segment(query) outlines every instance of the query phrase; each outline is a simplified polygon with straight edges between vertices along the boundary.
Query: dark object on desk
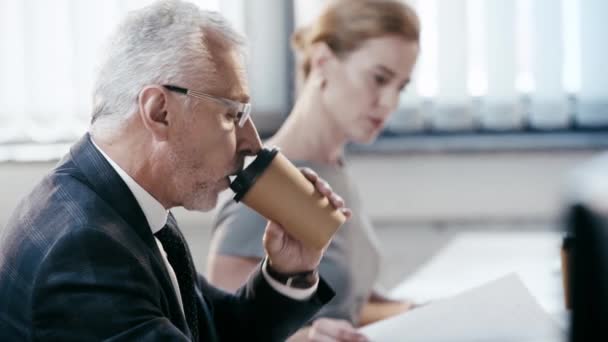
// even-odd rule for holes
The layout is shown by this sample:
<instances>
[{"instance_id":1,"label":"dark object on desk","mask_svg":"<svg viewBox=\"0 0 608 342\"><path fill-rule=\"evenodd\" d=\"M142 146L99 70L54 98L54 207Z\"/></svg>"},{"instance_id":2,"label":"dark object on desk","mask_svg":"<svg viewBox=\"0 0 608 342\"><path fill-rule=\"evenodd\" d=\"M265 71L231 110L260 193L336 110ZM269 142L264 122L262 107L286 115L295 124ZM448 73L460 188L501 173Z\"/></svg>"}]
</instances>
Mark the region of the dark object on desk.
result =
<instances>
[{"instance_id":1,"label":"dark object on desk","mask_svg":"<svg viewBox=\"0 0 608 342\"><path fill-rule=\"evenodd\" d=\"M569 285L570 271L570 262L569 264L570 257L570 253L574 245L574 237L572 233L568 233L563 237L561 249L561 261L562 279L564 294L564 303L567 310L571 310L572 308Z\"/></svg>"},{"instance_id":2,"label":"dark object on desk","mask_svg":"<svg viewBox=\"0 0 608 342\"><path fill-rule=\"evenodd\" d=\"M608 215L595 210L593 206L588 204L575 204L569 209L567 222L569 232L575 236L574 246L572 246L569 254L570 276L569 280L570 296L572 303L572 316L570 336L570 342L595 341L608 341Z\"/></svg>"}]
</instances>

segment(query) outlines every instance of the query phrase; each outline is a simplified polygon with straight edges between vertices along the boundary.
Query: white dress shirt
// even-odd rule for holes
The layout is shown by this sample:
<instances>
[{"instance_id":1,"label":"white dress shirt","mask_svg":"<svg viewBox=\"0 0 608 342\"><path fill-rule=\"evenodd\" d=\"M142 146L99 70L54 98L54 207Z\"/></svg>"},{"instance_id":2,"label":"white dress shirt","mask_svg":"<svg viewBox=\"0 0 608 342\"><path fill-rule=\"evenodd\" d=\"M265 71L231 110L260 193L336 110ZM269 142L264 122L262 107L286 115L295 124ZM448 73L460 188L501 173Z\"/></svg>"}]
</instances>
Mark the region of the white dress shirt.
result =
<instances>
[{"instance_id":1,"label":"white dress shirt","mask_svg":"<svg viewBox=\"0 0 608 342\"><path fill-rule=\"evenodd\" d=\"M92 143L108 162L126 184L134 196L144 214L152 232L154 234L164 227L167 221L169 211L149 193L143 188L104 152L91 138ZM289 287L279 282L271 277L266 270L267 266L265 262L262 268L262 273L266 281L278 292L293 299L300 300L305 300L309 298L316 292L318 285L318 281L311 287L307 289L297 289ZM183 305L177 279L174 271L168 260L166 253L160 241L155 237L156 242L160 251L169 274L183 313Z\"/></svg>"}]
</instances>

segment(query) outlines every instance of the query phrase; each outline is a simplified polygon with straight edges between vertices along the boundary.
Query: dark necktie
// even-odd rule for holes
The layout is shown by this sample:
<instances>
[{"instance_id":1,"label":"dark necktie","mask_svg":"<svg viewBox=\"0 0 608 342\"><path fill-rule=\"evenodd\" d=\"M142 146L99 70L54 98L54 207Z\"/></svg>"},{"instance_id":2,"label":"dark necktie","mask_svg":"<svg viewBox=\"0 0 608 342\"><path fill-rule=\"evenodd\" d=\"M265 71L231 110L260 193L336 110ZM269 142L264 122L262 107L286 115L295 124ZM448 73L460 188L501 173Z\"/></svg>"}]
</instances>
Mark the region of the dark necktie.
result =
<instances>
[{"instance_id":1,"label":"dark necktie","mask_svg":"<svg viewBox=\"0 0 608 342\"><path fill-rule=\"evenodd\" d=\"M176 221L172 214L169 214L166 225L159 231L155 235L161 243L167 255L168 260L174 271L177 279L182 300L186 320L192 335L192 341L199 341L198 321L198 314L195 284L196 278L196 274L190 252L183 236L177 227ZM206 312L201 313L205 316ZM206 311L205 307L201 308ZM205 306L205 302L201 304Z\"/></svg>"}]
</instances>

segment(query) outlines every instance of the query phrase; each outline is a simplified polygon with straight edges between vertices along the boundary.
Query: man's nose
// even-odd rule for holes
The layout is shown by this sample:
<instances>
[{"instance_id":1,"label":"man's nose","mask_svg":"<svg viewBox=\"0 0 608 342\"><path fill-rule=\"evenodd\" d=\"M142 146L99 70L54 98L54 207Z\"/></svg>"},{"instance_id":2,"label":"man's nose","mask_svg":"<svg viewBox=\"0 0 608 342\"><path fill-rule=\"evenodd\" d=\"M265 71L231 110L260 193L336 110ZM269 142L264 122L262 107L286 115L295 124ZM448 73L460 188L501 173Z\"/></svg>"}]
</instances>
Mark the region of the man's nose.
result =
<instances>
[{"instance_id":1,"label":"man's nose","mask_svg":"<svg viewBox=\"0 0 608 342\"><path fill-rule=\"evenodd\" d=\"M254 155L258 153L261 149L263 145L256 128L251 118L248 118L244 125L241 127L237 127L237 150L243 154L248 155Z\"/></svg>"}]
</instances>

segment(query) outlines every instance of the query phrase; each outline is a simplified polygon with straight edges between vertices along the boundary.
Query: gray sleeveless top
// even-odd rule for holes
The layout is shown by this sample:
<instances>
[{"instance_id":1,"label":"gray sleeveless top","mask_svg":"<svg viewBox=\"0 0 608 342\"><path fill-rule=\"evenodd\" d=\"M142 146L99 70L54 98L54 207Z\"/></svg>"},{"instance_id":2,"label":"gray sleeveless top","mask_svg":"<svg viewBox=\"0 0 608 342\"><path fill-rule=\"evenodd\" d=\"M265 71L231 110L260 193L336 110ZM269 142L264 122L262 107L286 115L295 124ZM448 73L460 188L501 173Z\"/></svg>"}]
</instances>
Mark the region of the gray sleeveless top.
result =
<instances>
[{"instance_id":1,"label":"gray sleeveless top","mask_svg":"<svg viewBox=\"0 0 608 342\"><path fill-rule=\"evenodd\" d=\"M346 320L356 325L361 307L367 300L378 277L380 260L378 249L378 243L369 219L363 214L359 196L355 186L344 167L299 162L295 164L300 167L309 167L314 170L331 185L335 192L343 197L347 206L353 210L353 216L337 232L322 260L319 269L321 275L336 292L336 296L318 313L316 317L327 317ZM267 220L243 204L234 202L231 197L224 197L213 225L210 253L233 256L263 258L266 254L261 243Z\"/></svg>"}]
</instances>

